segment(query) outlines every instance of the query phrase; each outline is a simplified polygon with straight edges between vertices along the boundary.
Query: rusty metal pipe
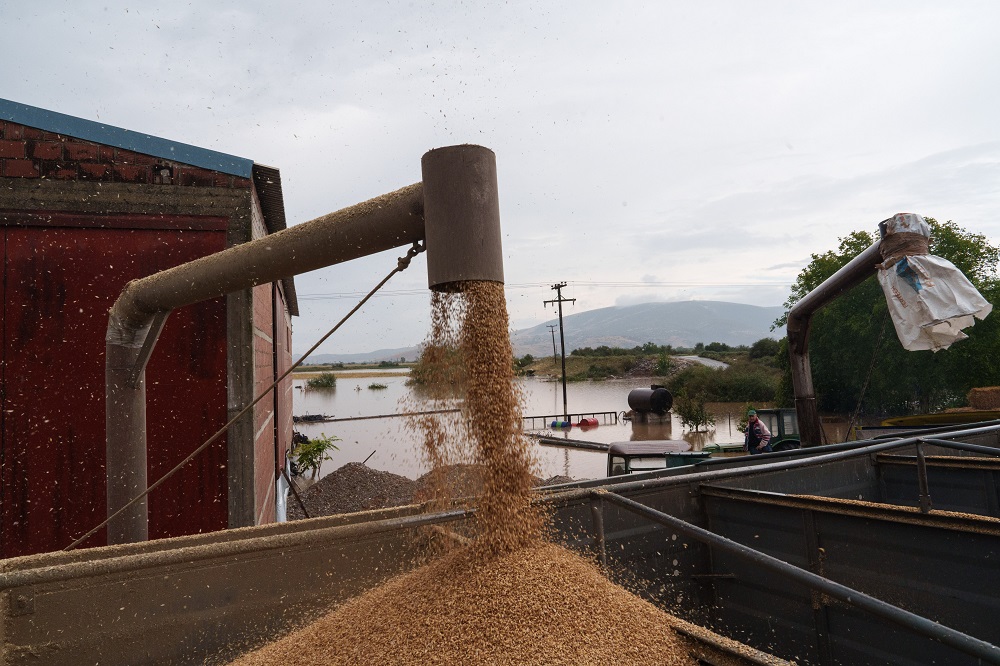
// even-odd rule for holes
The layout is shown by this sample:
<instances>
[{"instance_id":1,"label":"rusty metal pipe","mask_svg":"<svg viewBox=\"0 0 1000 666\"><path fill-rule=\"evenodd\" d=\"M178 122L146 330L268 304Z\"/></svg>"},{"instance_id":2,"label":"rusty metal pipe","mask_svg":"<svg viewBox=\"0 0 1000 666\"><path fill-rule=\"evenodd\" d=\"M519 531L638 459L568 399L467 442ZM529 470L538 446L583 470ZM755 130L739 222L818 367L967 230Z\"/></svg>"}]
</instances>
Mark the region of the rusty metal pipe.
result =
<instances>
[{"instance_id":1,"label":"rusty metal pipe","mask_svg":"<svg viewBox=\"0 0 1000 666\"><path fill-rule=\"evenodd\" d=\"M175 308L423 240L427 249L430 288L449 290L464 280L503 281L495 154L482 146L464 145L431 150L421 161L424 181L296 226L129 283L110 311L106 340L106 436L108 517L118 512L146 489L145 366L167 313ZM112 544L148 540L148 510L144 499L108 523L108 543Z\"/></svg>"},{"instance_id":2,"label":"rusty metal pipe","mask_svg":"<svg viewBox=\"0 0 1000 666\"><path fill-rule=\"evenodd\" d=\"M430 150L422 158L423 195L425 218L434 222L426 226L427 261L429 288L441 291L454 291L460 289L460 283L467 281L504 282L496 161L493 151L478 145L460 145Z\"/></svg>"},{"instance_id":3,"label":"rusty metal pipe","mask_svg":"<svg viewBox=\"0 0 1000 666\"><path fill-rule=\"evenodd\" d=\"M421 187L418 183L288 229L161 272L129 283L110 311L106 339L106 423L107 509L110 517L146 489L146 407L144 369L166 315L173 309L240 290L421 240L424 234ZM148 540L147 504L144 498L108 524L108 542L112 544Z\"/></svg>"},{"instance_id":4,"label":"rusty metal pipe","mask_svg":"<svg viewBox=\"0 0 1000 666\"><path fill-rule=\"evenodd\" d=\"M875 273L881 260L880 249L881 239L853 259L796 303L789 313L787 323L787 330L793 390L802 446L817 446L822 444L822 432L813 383L808 348L809 327L813 314L829 302Z\"/></svg>"},{"instance_id":5,"label":"rusty metal pipe","mask_svg":"<svg viewBox=\"0 0 1000 666\"><path fill-rule=\"evenodd\" d=\"M152 314L196 303L226 294L423 240L424 230L422 186L417 183L412 185L284 230L166 270L129 283L112 308L108 336L127 344L136 333L140 333Z\"/></svg>"}]
</instances>

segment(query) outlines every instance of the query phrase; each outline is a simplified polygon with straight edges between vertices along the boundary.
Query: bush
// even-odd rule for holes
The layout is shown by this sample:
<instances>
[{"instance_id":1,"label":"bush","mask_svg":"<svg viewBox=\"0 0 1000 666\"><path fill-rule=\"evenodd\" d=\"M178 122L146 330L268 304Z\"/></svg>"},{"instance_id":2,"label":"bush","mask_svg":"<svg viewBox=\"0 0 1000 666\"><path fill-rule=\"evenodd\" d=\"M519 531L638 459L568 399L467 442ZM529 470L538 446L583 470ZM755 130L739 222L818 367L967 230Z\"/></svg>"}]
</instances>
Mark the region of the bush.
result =
<instances>
[{"instance_id":1,"label":"bush","mask_svg":"<svg viewBox=\"0 0 1000 666\"><path fill-rule=\"evenodd\" d=\"M424 347L414 366L411 370L407 381L407 385L437 386L441 387L450 385L459 386L464 385L465 369L461 354L458 348L450 345L440 345L427 343Z\"/></svg>"},{"instance_id":2,"label":"bush","mask_svg":"<svg viewBox=\"0 0 1000 666\"><path fill-rule=\"evenodd\" d=\"M310 388L334 388L336 385L336 377L334 373L330 372L322 372L317 377L309 378L306 385Z\"/></svg>"},{"instance_id":3,"label":"bush","mask_svg":"<svg viewBox=\"0 0 1000 666\"><path fill-rule=\"evenodd\" d=\"M531 354L526 354L520 358L515 358L514 363L514 369L517 374L523 374L530 365L534 363L535 359Z\"/></svg>"},{"instance_id":4,"label":"bush","mask_svg":"<svg viewBox=\"0 0 1000 666\"><path fill-rule=\"evenodd\" d=\"M668 388L675 394L685 391L690 395L701 395L706 401L721 402L772 402L778 393L780 384L780 372L757 364L745 362L737 362L724 369L718 370L701 365L690 366L677 373L669 382Z\"/></svg>"},{"instance_id":5,"label":"bush","mask_svg":"<svg viewBox=\"0 0 1000 666\"><path fill-rule=\"evenodd\" d=\"M333 442L341 440L333 436L328 437L323 432L320 437L313 439L307 439L293 448L292 452L301 474L310 469L312 478L317 475L323 461L332 459L329 455L329 450L340 450Z\"/></svg>"},{"instance_id":6,"label":"bush","mask_svg":"<svg viewBox=\"0 0 1000 666\"><path fill-rule=\"evenodd\" d=\"M379 383L371 383L368 387L369 390L384 390L388 388L387 384Z\"/></svg>"},{"instance_id":7,"label":"bush","mask_svg":"<svg viewBox=\"0 0 1000 666\"><path fill-rule=\"evenodd\" d=\"M669 357L666 353L661 353L658 358L654 371L654 376L664 376L668 375L673 366L673 365Z\"/></svg>"},{"instance_id":8,"label":"bush","mask_svg":"<svg viewBox=\"0 0 1000 666\"><path fill-rule=\"evenodd\" d=\"M589 379L605 379L612 376L615 376L615 369L609 366L605 365L591 364L586 373L586 377Z\"/></svg>"}]
</instances>

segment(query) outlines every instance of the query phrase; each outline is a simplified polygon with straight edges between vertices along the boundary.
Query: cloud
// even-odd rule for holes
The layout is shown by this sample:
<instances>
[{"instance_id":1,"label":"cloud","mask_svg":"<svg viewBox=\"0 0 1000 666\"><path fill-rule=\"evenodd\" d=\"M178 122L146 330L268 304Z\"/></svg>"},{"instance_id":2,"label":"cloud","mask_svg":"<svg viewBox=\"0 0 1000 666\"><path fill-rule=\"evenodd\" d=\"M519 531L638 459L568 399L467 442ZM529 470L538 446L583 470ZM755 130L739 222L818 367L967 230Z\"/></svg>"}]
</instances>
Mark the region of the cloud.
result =
<instances>
[{"instance_id":1,"label":"cloud","mask_svg":"<svg viewBox=\"0 0 1000 666\"><path fill-rule=\"evenodd\" d=\"M988 84L1000 75L1000 44L993 34L1000 8L990 3L885 2L803 3L595 3L319 3L207 3L80 9L77 4L61 0L12 9L0 26L7 75L2 95L8 99L253 159L281 170L287 220L293 225L415 182L425 150L458 143L480 143L497 154L505 270L508 288L512 322L551 319L549 285L567 280L581 310L646 299L729 299L762 305L780 304L808 256L835 248L839 238L902 210L921 212L1000 240L998 177L1000 173L1000 88ZM416 344L427 324L425 281L415 263L391 297L378 297L329 344L347 352ZM388 253L297 278L304 311L295 323L297 352L340 312L343 298L305 299L309 294L366 292L400 253Z\"/></svg>"}]
</instances>

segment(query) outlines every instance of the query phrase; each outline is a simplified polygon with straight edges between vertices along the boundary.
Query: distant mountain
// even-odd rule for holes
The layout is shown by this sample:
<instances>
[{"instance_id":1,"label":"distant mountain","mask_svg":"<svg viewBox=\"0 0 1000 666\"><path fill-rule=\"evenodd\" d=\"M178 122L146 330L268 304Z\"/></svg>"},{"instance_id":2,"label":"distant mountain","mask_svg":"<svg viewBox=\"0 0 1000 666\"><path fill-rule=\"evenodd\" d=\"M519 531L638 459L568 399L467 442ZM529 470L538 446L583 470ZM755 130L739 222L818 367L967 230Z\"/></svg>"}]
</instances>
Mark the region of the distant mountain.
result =
<instances>
[{"instance_id":1,"label":"distant mountain","mask_svg":"<svg viewBox=\"0 0 1000 666\"><path fill-rule=\"evenodd\" d=\"M415 361L420 352L420 347L415 346L406 348L390 349L383 349L365 353L345 354L314 354L307 359L307 363L316 364L345 363L368 363L386 361L399 361L402 357L407 361ZM296 361L300 358L301 354L293 356Z\"/></svg>"},{"instance_id":2,"label":"distant mountain","mask_svg":"<svg viewBox=\"0 0 1000 666\"><path fill-rule=\"evenodd\" d=\"M698 343L721 342L731 346L749 345L762 338L782 338L785 334L784 327L771 331L771 324L785 312L782 306L765 307L716 301L650 302L628 306L616 306L565 315L563 319L567 354L575 348L606 346L630 348L650 342L677 347L691 347ZM552 353L553 339L547 325L559 323L557 318L537 326L512 332L511 339L515 355L545 356ZM351 363L408 360L415 360L421 351L419 346L397 349L383 349L367 353L349 354L321 354L310 356L309 363ZM559 340L557 327L555 341L558 350Z\"/></svg>"},{"instance_id":3,"label":"distant mountain","mask_svg":"<svg viewBox=\"0 0 1000 666\"><path fill-rule=\"evenodd\" d=\"M563 316L563 323L567 353L576 348L606 346L629 348L649 342L677 347L690 347L698 343L720 342L731 346L748 345L762 338L770 337L779 339L785 336L784 327L770 331L771 324L785 312L782 306L765 307L716 301L684 301L680 302L661 302L603 308ZM518 330L511 335L515 356L531 355L542 356L552 354L553 340L548 324L558 324L558 318L534 327ZM557 327L555 338L556 350L560 347Z\"/></svg>"}]
</instances>

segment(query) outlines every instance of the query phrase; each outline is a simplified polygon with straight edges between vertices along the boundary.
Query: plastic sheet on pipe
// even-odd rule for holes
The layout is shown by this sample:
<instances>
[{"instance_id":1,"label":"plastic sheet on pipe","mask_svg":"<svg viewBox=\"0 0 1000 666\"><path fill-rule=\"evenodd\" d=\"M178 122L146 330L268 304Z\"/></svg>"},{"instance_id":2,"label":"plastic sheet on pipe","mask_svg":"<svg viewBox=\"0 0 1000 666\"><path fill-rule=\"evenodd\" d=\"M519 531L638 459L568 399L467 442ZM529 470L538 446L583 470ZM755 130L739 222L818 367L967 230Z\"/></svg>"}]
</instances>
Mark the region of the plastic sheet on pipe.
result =
<instances>
[{"instance_id":1,"label":"plastic sheet on pipe","mask_svg":"<svg viewBox=\"0 0 1000 666\"><path fill-rule=\"evenodd\" d=\"M878 269L878 279L884 292L898 337L904 348L911 351L924 350L938 351L968 337L962 330L974 325L976 319L983 320L994 308L978 291L960 270L947 260L933 255L926 254L902 257L892 265ZM886 221L888 234L898 231L914 232L929 236L929 229L920 215L900 214Z\"/></svg>"}]
</instances>

